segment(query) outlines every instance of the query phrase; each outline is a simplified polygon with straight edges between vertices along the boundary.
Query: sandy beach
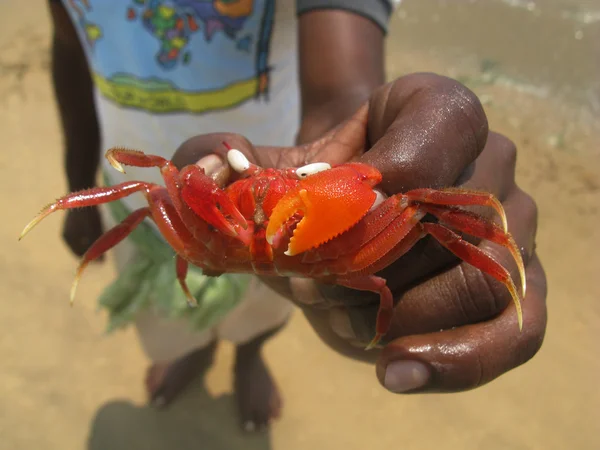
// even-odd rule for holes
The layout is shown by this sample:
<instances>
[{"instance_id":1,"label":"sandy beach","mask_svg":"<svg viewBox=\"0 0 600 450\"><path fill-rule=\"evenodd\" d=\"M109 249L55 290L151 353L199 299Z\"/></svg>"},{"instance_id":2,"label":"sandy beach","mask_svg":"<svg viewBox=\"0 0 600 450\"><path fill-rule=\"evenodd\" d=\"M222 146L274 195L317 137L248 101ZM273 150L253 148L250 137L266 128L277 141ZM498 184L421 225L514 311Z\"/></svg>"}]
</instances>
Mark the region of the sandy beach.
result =
<instances>
[{"instance_id":1,"label":"sandy beach","mask_svg":"<svg viewBox=\"0 0 600 450\"><path fill-rule=\"evenodd\" d=\"M600 330L600 287L594 280L600 269L600 176L600 1L549 0L539 1L430 1L406 0L394 16L387 47L389 78L416 71L432 71L460 79L482 98L492 129L508 136L518 145L518 184L535 198L539 207L538 251L549 280L549 324L543 348L531 361L478 390L452 395L396 396L379 387L373 366L350 361L326 349L299 313L287 329L267 346L266 354L286 402L283 417L267 434L247 437L238 431L231 385L232 346L223 344L204 383L198 383L166 412L157 412L146 406L142 381L147 363L132 329L104 336L105 320L94 301L113 272L112 264L91 265L80 285L76 306L69 309L68 294L77 262L60 239L61 213L49 218L22 242L16 242L20 230L43 205L66 190L59 124L50 82L50 25L44 0L0 2L0 118L2 191L0 298L0 449L55 450L78 449L109 450L207 449L286 450L326 449L339 450L387 449L552 450L600 448L600 407L598 337Z\"/></svg>"}]
</instances>

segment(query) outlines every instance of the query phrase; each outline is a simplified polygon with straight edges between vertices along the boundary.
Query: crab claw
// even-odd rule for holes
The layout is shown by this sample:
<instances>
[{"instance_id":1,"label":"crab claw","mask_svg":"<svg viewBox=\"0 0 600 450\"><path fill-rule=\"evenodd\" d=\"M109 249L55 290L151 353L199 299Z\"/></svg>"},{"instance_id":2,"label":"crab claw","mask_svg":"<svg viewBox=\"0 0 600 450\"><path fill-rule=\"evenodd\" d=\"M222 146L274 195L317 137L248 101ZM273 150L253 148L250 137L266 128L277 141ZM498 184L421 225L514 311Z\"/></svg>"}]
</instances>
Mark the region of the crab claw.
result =
<instances>
[{"instance_id":1,"label":"crab claw","mask_svg":"<svg viewBox=\"0 0 600 450\"><path fill-rule=\"evenodd\" d=\"M190 208L204 220L222 232L226 234L234 237L238 235L238 231L235 227L240 227L244 229L248 227L247 221L224 191L197 166L193 165L184 168L181 172L181 176L183 184L181 191L182 198Z\"/></svg>"},{"instance_id":2,"label":"crab claw","mask_svg":"<svg viewBox=\"0 0 600 450\"><path fill-rule=\"evenodd\" d=\"M296 227L285 254L292 256L317 247L348 230L367 214L378 197L373 187L381 181L381 175L375 168L359 163L348 163L311 175L300 181L296 187L285 194L273 209L266 232L267 241L272 244L276 235L291 217L299 211L303 212L303 217Z\"/></svg>"}]
</instances>

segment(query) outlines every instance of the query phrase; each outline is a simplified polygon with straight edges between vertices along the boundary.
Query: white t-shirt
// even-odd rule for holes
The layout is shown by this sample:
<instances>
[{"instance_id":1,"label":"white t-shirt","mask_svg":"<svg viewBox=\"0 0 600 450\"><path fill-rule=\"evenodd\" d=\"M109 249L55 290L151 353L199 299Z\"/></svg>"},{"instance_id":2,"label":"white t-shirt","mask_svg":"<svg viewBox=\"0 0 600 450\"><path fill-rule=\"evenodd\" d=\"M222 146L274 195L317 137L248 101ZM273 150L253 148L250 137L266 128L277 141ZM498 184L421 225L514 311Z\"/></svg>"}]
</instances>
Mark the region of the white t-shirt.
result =
<instances>
[{"instance_id":1,"label":"white t-shirt","mask_svg":"<svg viewBox=\"0 0 600 450\"><path fill-rule=\"evenodd\" d=\"M195 135L220 131L240 133L257 145L292 145L299 126L300 112L297 67L297 14L314 9L334 7L354 11L372 19L384 29L397 0L62 0L74 23L84 46L94 81L96 106L100 124L103 153L112 146L127 147L170 158L181 143ZM158 169L126 167L126 175L118 173L102 158L102 166L113 183L136 179L163 184ZM130 210L146 205L143 196L135 194L123 200Z\"/></svg>"}]
</instances>

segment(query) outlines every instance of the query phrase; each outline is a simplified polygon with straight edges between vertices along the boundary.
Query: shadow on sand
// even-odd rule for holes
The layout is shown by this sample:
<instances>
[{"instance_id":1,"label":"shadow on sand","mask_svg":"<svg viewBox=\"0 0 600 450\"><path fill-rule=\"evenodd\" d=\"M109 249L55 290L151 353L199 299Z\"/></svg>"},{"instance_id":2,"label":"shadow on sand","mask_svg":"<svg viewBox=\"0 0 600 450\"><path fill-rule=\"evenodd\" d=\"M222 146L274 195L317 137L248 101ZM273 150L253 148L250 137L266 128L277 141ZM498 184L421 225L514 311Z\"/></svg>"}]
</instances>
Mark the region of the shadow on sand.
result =
<instances>
[{"instance_id":1,"label":"shadow on sand","mask_svg":"<svg viewBox=\"0 0 600 450\"><path fill-rule=\"evenodd\" d=\"M134 449L155 450L175 449L180 450L194 449L225 450L239 449L250 450L271 450L270 433L243 434L237 421L236 408L233 395L229 394L214 398L207 392L202 380L190 386L189 390L167 409L162 412L148 406L139 407L124 401L111 401L99 409L91 425L88 441L88 450L130 450Z\"/></svg>"}]
</instances>

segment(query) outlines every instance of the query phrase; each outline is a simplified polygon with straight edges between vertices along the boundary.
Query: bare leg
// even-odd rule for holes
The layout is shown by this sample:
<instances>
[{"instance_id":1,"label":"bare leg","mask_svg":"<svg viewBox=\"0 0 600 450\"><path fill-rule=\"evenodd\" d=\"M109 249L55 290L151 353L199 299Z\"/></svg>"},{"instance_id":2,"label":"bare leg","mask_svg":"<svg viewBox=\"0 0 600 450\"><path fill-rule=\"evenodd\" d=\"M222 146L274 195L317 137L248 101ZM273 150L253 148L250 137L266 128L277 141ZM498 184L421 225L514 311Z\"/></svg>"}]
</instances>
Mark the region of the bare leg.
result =
<instances>
[{"instance_id":1,"label":"bare leg","mask_svg":"<svg viewBox=\"0 0 600 450\"><path fill-rule=\"evenodd\" d=\"M271 375L261 353L264 343L280 331L284 325L258 336L245 344L238 345L236 351L234 373L236 399L242 427L247 431L258 431L267 427L272 420L280 416L282 405L281 396ZM209 346L193 351L171 363L156 363L148 368L145 382L150 402L155 407L161 409L165 408L178 398L197 379L202 376L211 365L213 361L217 344L214 340Z\"/></svg>"},{"instance_id":2,"label":"bare leg","mask_svg":"<svg viewBox=\"0 0 600 450\"><path fill-rule=\"evenodd\" d=\"M189 353L171 363L155 363L148 368L146 375L145 383L150 403L157 408L161 409L167 407L181 394L189 387L191 383L204 374L211 365L214 359L214 354L218 343L214 341L207 346Z\"/></svg>"},{"instance_id":3,"label":"bare leg","mask_svg":"<svg viewBox=\"0 0 600 450\"><path fill-rule=\"evenodd\" d=\"M266 428L273 419L277 419L280 415L282 407L282 399L261 353L264 343L280 331L285 325L280 326L261 335L244 344L237 346L234 373L235 381L235 393L242 426L247 432L258 431Z\"/></svg>"}]
</instances>

